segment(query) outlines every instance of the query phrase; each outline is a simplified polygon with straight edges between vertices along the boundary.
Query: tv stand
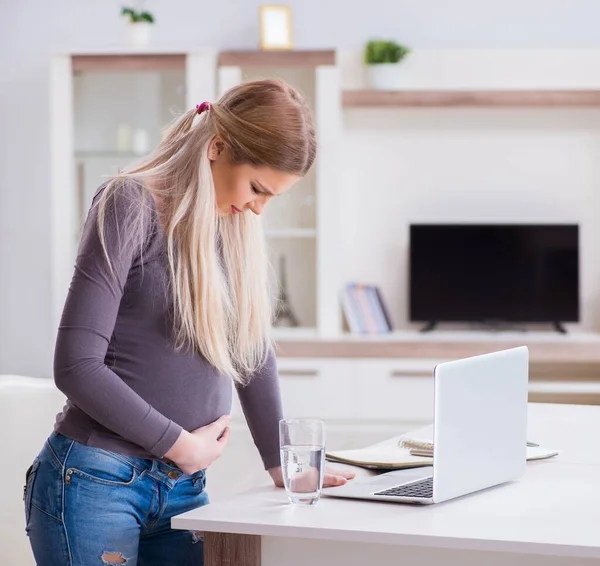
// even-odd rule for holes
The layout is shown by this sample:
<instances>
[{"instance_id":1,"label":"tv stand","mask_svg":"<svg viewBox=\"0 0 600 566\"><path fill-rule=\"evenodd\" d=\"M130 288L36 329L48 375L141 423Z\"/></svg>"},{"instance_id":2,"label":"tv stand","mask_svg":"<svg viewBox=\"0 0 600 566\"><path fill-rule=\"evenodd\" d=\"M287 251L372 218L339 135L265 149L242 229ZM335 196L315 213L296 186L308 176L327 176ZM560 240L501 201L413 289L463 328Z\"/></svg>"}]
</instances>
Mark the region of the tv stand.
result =
<instances>
[{"instance_id":1,"label":"tv stand","mask_svg":"<svg viewBox=\"0 0 600 566\"><path fill-rule=\"evenodd\" d=\"M432 331L433 330L434 330L437 325L437 321L433 320L434 321L430 321L419 331L423 333Z\"/></svg>"},{"instance_id":2,"label":"tv stand","mask_svg":"<svg viewBox=\"0 0 600 566\"><path fill-rule=\"evenodd\" d=\"M567 332L566 328L559 322L557 321L553 323L553 325L557 332L561 333L562 334L566 334Z\"/></svg>"},{"instance_id":3,"label":"tv stand","mask_svg":"<svg viewBox=\"0 0 600 566\"><path fill-rule=\"evenodd\" d=\"M499 332L511 330L515 331L518 330L522 332L527 332L526 328L517 326L513 326L501 320L488 320L486 321L481 321L476 325L482 330L492 332ZM434 320L425 323L427 324L418 331L421 333L425 333L433 331L438 325L438 321ZM567 334L567 330L561 322L556 321L552 323L553 328L560 334Z\"/></svg>"},{"instance_id":4,"label":"tv stand","mask_svg":"<svg viewBox=\"0 0 600 566\"><path fill-rule=\"evenodd\" d=\"M499 333L508 331L519 332L527 332L526 328L518 324L510 323L501 319L491 319L478 322L479 327L485 331L495 333Z\"/></svg>"}]
</instances>

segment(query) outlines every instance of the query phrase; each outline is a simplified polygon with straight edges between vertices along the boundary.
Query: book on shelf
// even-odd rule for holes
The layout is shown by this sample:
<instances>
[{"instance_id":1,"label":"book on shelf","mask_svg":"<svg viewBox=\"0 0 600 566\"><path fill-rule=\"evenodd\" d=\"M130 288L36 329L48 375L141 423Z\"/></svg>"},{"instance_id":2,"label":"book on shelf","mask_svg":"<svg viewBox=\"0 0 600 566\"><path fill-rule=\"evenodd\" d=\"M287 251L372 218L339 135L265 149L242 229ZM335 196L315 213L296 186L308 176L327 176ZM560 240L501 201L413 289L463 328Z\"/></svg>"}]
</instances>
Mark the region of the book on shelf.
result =
<instances>
[{"instance_id":1,"label":"book on shelf","mask_svg":"<svg viewBox=\"0 0 600 566\"><path fill-rule=\"evenodd\" d=\"M393 327L389 313L383 299L381 291L378 287L371 285L353 283L349 283L341 290L341 302L344 315L349 329L351 333L362 334L378 334L391 332Z\"/></svg>"},{"instance_id":2,"label":"book on shelf","mask_svg":"<svg viewBox=\"0 0 600 566\"><path fill-rule=\"evenodd\" d=\"M393 470L432 465L434 457L433 434L433 425L428 426L399 436L388 439L373 445L357 449L351 449L325 452L327 460L361 467L374 470ZM527 443L527 461L550 458L557 455L558 451L541 447L532 442Z\"/></svg>"}]
</instances>

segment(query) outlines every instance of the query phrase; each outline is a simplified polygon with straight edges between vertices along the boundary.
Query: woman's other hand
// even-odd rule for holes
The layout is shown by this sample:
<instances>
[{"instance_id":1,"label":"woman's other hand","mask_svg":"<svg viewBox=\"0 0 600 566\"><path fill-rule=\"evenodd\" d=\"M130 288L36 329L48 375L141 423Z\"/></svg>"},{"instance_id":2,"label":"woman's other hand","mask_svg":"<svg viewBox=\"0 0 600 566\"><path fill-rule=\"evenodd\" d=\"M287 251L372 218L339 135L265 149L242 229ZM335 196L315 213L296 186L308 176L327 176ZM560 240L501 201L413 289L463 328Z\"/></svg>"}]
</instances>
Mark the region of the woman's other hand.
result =
<instances>
[{"instance_id":1,"label":"woman's other hand","mask_svg":"<svg viewBox=\"0 0 600 566\"><path fill-rule=\"evenodd\" d=\"M349 480L355 478L355 472L348 469L339 469L329 466L325 466L325 474L323 483L323 487L331 487L343 485ZM274 483L278 487L284 487L284 485L281 467L276 467L268 470Z\"/></svg>"}]
</instances>

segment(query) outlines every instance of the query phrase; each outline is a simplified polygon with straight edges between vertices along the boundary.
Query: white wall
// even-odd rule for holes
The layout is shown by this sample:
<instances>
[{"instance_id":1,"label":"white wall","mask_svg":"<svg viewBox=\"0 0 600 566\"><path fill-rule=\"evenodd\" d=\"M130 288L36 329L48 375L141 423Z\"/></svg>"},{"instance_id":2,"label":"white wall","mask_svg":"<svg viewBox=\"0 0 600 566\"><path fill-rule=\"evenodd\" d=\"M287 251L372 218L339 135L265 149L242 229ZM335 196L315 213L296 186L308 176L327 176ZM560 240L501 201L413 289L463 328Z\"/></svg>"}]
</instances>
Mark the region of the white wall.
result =
<instances>
[{"instance_id":1,"label":"white wall","mask_svg":"<svg viewBox=\"0 0 600 566\"><path fill-rule=\"evenodd\" d=\"M355 110L345 113L345 152L355 156L360 165L347 170L344 179L344 192L352 196L343 200L346 249L353 251L346 257L345 279L373 282L382 286L395 323L401 328L408 326L408 286L407 277L408 225L412 222L443 221L572 222L581 224L581 329L598 330L600 318L599 290L600 284L600 226L598 214L600 199L600 110L450 109L422 110Z\"/></svg>"},{"instance_id":2,"label":"white wall","mask_svg":"<svg viewBox=\"0 0 600 566\"><path fill-rule=\"evenodd\" d=\"M50 326L49 195L48 103L48 59L55 51L99 48L121 43L123 23L118 16L122 2L114 0L62 0L58 2L0 0L0 253L0 372L50 375L55 330ZM494 3L477 0L372 0L367 7L349 9L345 0L307 0L293 2L295 37L298 48L321 47L357 48L371 35L394 36L412 46L423 48L575 48L600 46L597 24L600 19L600 5L594 0L508 0ZM158 19L154 41L157 48L179 46L183 49L207 46L228 48L257 46L257 1L147 0ZM587 117L579 118L584 134L575 136L582 151L571 151L582 167L579 191L588 191L596 172L593 160L594 133L582 127ZM480 159L498 143L501 149L513 146L507 139L494 140L487 135L501 127L489 113L482 119L489 122L486 134L477 129L475 118L469 117L464 136L484 136ZM569 128L560 128L550 141L552 168L562 169L557 181L566 177L566 161L560 157L571 136ZM348 147L373 156L374 147L357 140L358 122L364 119L367 133L378 118L365 113L347 118L350 128ZM407 159L416 148L407 136L401 146L404 161L399 161L416 181L419 168L428 164ZM425 118L396 114L392 121L421 131L409 122ZM389 245L402 247L402 231L384 236ZM544 134L534 125L526 126L533 142ZM382 186L379 198L386 199L395 186L392 182ZM495 165L499 185L508 186L509 178ZM439 169L451 173L455 160L446 159ZM445 117L456 125L462 119L459 112ZM445 152L443 138L431 156ZM542 155L534 155L531 167L542 162ZM372 170L366 167L360 175L367 181ZM540 177L531 191L539 197ZM518 113L512 113L508 122L518 124ZM459 157L460 139L452 153ZM400 176L403 169L384 172ZM377 275L382 263L373 266ZM401 263L392 267L400 273ZM368 245L364 239L356 244Z\"/></svg>"}]
</instances>

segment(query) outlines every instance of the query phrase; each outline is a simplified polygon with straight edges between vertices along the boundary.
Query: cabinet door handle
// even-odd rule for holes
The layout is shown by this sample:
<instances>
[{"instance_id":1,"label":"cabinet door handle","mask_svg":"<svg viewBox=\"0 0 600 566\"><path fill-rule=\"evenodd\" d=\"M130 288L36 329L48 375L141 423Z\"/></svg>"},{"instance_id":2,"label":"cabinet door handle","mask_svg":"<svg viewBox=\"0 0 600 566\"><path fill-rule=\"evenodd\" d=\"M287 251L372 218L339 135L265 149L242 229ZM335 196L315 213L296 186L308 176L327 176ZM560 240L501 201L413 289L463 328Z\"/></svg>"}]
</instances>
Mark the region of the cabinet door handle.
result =
<instances>
[{"instance_id":1,"label":"cabinet door handle","mask_svg":"<svg viewBox=\"0 0 600 566\"><path fill-rule=\"evenodd\" d=\"M307 369L308 370L300 369L283 369L279 370L280 377L318 377L318 370L314 369L315 370Z\"/></svg>"},{"instance_id":2,"label":"cabinet door handle","mask_svg":"<svg viewBox=\"0 0 600 566\"><path fill-rule=\"evenodd\" d=\"M428 371L422 370L410 370L394 370L390 371L390 376L394 378L409 377L432 377L433 373Z\"/></svg>"}]
</instances>

